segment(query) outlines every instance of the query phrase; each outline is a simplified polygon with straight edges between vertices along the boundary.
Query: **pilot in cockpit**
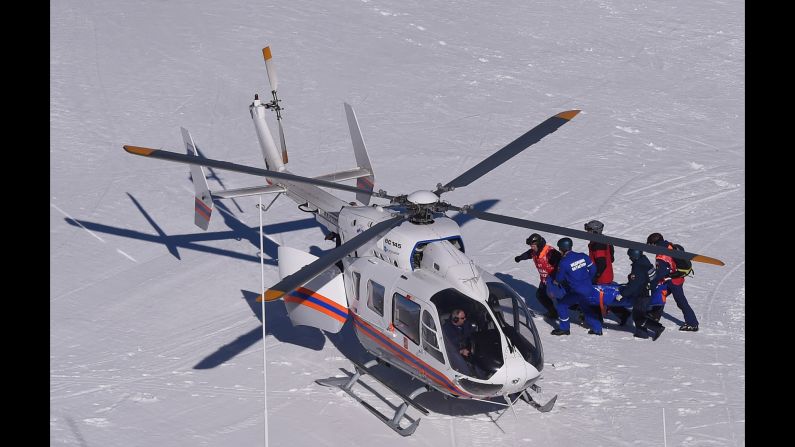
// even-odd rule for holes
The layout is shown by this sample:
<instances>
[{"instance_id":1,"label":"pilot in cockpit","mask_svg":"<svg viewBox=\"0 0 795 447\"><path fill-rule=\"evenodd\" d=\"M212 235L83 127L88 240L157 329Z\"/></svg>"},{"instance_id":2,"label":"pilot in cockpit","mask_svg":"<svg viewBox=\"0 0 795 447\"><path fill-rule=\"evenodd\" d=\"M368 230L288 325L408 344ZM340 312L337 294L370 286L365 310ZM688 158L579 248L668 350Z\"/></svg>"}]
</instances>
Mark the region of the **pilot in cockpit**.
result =
<instances>
[{"instance_id":1,"label":"pilot in cockpit","mask_svg":"<svg viewBox=\"0 0 795 447\"><path fill-rule=\"evenodd\" d=\"M472 335L475 329L474 325L468 322L466 312L462 309L454 309L451 313L449 318L442 326L442 331L444 335L448 356L450 363L454 370L470 376L475 376L475 371L471 361L471 351Z\"/></svg>"}]
</instances>

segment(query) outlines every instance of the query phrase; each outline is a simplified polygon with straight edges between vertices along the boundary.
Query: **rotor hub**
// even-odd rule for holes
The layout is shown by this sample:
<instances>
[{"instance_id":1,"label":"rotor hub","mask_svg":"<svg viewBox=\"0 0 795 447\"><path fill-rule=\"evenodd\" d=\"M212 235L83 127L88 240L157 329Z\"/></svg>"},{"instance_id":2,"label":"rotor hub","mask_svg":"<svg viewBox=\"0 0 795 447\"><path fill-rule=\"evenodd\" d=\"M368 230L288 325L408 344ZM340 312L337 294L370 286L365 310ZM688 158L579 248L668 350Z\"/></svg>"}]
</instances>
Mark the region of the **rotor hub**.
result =
<instances>
[{"instance_id":1,"label":"rotor hub","mask_svg":"<svg viewBox=\"0 0 795 447\"><path fill-rule=\"evenodd\" d=\"M420 190L412 193L407 196L407 202L417 205L429 205L437 203L439 201L439 197L431 191L424 190Z\"/></svg>"}]
</instances>

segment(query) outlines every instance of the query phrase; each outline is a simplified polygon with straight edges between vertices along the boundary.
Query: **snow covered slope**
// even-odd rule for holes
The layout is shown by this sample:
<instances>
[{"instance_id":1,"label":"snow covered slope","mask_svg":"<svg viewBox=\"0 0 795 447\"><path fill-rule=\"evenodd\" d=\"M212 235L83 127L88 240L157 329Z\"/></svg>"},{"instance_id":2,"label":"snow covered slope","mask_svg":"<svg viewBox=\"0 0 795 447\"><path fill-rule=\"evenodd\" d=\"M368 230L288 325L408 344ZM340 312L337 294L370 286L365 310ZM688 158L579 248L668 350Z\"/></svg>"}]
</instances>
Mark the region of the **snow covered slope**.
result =
<instances>
[{"instance_id":1,"label":"snow covered slope","mask_svg":"<svg viewBox=\"0 0 795 447\"><path fill-rule=\"evenodd\" d=\"M51 2L51 144L50 437L52 445L105 446L260 445L264 443L262 355L266 346L270 445L575 446L745 445L745 245L744 12L742 2L705 1L589 0L523 2L339 0L322 2L110 1ZM604 221L607 234L643 241L654 230L689 250L724 260L724 268L699 264L684 288L702 326L696 334L675 330L683 315L672 302L666 307L666 331L658 341L635 340L627 330L609 324L602 338L574 325L571 337L550 336L551 325L539 319L547 363L541 385L546 395L560 394L555 410L544 415L524 405L494 423L498 408L425 394L418 400L432 411L409 440L401 438L342 393L313 384L314 379L340 374L361 352L349 328L334 337L306 327L291 327L280 301L266 306L267 337L263 345L260 322L256 197L226 201L204 233L193 225L192 188L186 166L129 156L121 145L132 144L183 152L179 126L188 128L205 156L259 166L263 164L248 109L254 93L268 94L267 79L260 49L270 44L279 75L291 171L312 176L355 166L342 103L348 100L356 109L380 187L396 194L443 184L553 114L576 107L584 112L554 134L472 185L444 196L456 205L491 200L493 212L578 228L591 218ZM537 308L534 293L539 278L529 263L513 263L530 231L474 220L462 225L468 253L487 269L501 274ZM293 203L281 197L267 214L266 285L277 282L276 243L316 252L334 247ZM211 188L255 185L256 179L216 171ZM624 278L630 266L623 250L617 250L616 279ZM393 375L398 386L410 386L405 376ZM585 242L575 239L575 250L585 250Z\"/></svg>"}]
</instances>

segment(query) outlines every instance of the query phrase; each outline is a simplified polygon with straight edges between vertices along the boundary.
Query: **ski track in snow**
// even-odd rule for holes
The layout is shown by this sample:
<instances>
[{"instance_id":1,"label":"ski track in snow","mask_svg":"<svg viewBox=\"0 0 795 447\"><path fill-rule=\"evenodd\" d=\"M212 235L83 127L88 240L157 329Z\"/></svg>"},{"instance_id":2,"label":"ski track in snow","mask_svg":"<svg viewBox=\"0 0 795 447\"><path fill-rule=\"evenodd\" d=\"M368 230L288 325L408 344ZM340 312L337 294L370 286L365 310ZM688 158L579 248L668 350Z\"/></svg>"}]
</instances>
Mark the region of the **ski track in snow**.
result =
<instances>
[{"instance_id":1,"label":"ski track in snow","mask_svg":"<svg viewBox=\"0 0 795 447\"><path fill-rule=\"evenodd\" d=\"M322 4L301 0L283 4L195 2L100 3L81 0L51 4L50 219L50 440L57 446L200 445L264 445L263 346L267 359L269 445L574 446L745 445L745 245L744 12L741 4L587 0L575 6L563 3L437 2L366 0ZM254 93L269 96L261 48L271 44L277 71L291 171L311 176L354 166L342 101L353 103L373 165L378 186L397 194L445 183L550 116L565 110L582 109L575 119L471 185L446 194L445 199L458 205L498 199L489 211L579 229L587 219L603 220L607 234L638 240L655 231L693 251L724 260L724 268L699 264L684 290L702 325L697 334L676 331L682 312L669 300L662 322L668 328L657 342L633 339L631 326L621 327L608 315L603 337L589 336L585 327L573 323L570 337L553 337L549 322L535 318L545 352L541 401L559 395L555 408L546 415L518 402L512 410L424 394L418 399L432 411L408 440L392 432L345 393L315 384L314 380L353 370L347 357L360 351L349 328L336 335L290 325L280 301L266 305L267 336L263 344L260 305L252 301L262 287L255 245L247 228L257 226L256 197L223 201L229 212L217 209L206 233L193 226L193 190L185 166L128 156L120 147L132 144L183 152L179 126L188 128L205 156L259 167L263 163L247 108ZM539 275L529 263L513 263L530 231L474 220L461 226L468 253L486 270L509 274L526 293L534 294ZM267 213L265 286L279 281L275 247L285 245L308 251L331 249L319 228L293 225L309 216L281 197ZM246 176L217 171L208 180L212 189L229 189L259 184ZM630 272L624 249L616 249L615 279ZM406 390L415 385L403 374L388 376ZM553 245L559 235L543 234Z\"/></svg>"}]
</instances>

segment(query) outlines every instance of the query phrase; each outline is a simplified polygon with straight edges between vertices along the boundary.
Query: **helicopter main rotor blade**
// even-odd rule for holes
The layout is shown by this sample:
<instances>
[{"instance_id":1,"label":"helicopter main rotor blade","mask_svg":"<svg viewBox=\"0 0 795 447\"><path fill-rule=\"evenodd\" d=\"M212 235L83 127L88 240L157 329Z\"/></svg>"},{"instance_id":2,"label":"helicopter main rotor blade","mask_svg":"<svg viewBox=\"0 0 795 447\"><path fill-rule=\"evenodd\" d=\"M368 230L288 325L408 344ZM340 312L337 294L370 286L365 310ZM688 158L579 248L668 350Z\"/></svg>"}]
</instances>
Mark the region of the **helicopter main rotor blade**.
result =
<instances>
[{"instance_id":1,"label":"helicopter main rotor blade","mask_svg":"<svg viewBox=\"0 0 795 447\"><path fill-rule=\"evenodd\" d=\"M450 205L449 209L462 212L483 220L557 234L627 248L635 248L646 253L661 254L677 258L721 266L726 265L721 261L711 257L683 251L672 250L662 247L604 235L533 221L491 213L479 211L466 207L458 207Z\"/></svg>"},{"instance_id":2,"label":"helicopter main rotor blade","mask_svg":"<svg viewBox=\"0 0 795 447\"><path fill-rule=\"evenodd\" d=\"M326 253L321 257L292 274L287 276L266 291L263 299L267 302L272 301L280 298L286 294L312 280L340 260L363 245L403 222L407 217L401 215L379 223L359 234L352 239ZM262 302L262 297L258 297L258 301Z\"/></svg>"},{"instance_id":3,"label":"helicopter main rotor blade","mask_svg":"<svg viewBox=\"0 0 795 447\"><path fill-rule=\"evenodd\" d=\"M377 192L371 191L333 182L305 177L287 173L252 167L224 161L188 155L168 151L134 146L126 145L122 147L129 153L159 159L194 165L213 167L219 169L265 177L280 179L347 191L357 193L363 193L377 197L386 198L391 200L395 196L391 196L381 191Z\"/></svg>"},{"instance_id":4,"label":"helicopter main rotor blade","mask_svg":"<svg viewBox=\"0 0 795 447\"><path fill-rule=\"evenodd\" d=\"M282 123L281 118L277 119L281 147L282 153L282 160L284 164L288 164L288 156Z\"/></svg>"},{"instance_id":5,"label":"helicopter main rotor blade","mask_svg":"<svg viewBox=\"0 0 795 447\"><path fill-rule=\"evenodd\" d=\"M537 142L547 135L553 132L576 116L581 111L576 109L563 112L549 118L504 147L496 152L434 192L438 195L453 188L466 186L473 182L510 159Z\"/></svg>"}]
</instances>

